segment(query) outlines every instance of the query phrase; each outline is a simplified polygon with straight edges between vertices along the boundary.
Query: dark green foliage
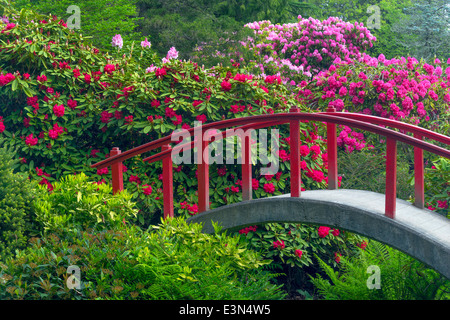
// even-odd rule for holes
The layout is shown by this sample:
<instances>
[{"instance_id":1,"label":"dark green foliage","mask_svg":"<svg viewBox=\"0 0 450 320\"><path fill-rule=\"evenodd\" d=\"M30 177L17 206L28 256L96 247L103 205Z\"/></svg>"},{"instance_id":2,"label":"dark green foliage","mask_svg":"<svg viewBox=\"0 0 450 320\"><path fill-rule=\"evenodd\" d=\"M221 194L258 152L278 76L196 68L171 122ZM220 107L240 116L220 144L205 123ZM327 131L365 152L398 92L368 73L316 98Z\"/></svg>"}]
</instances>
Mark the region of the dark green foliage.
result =
<instances>
[{"instance_id":1,"label":"dark green foliage","mask_svg":"<svg viewBox=\"0 0 450 320\"><path fill-rule=\"evenodd\" d=\"M431 61L436 57L447 60L450 47L450 32L448 22L448 18L450 9L448 0L415 0L413 4L405 8L404 11L408 16L397 22L393 27L393 31L405 37L408 40L401 43L409 49L411 54L417 58L423 58Z\"/></svg>"},{"instance_id":2,"label":"dark green foliage","mask_svg":"<svg viewBox=\"0 0 450 320\"><path fill-rule=\"evenodd\" d=\"M34 239L29 248L20 252L16 259L7 260L0 268L0 299L112 299L116 300L127 299L272 299L282 299L284 295L278 286L271 284L271 276L258 267L268 262L261 259L259 254L238 244L238 238L223 234L207 235L200 232L201 225L188 225L182 218L166 221L146 232L136 227L116 228L116 230L67 232L63 237L49 235L41 239ZM81 273L81 290L68 289L66 282L68 276L67 269L69 265L78 265Z\"/></svg>"},{"instance_id":3,"label":"dark green foliage","mask_svg":"<svg viewBox=\"0 0 450 320\"><path fill-rule=\"evenodd\" d=\"M13 172L13 168L20 160L15 158L15 152L10 148L6 148L3 144L3 138L0 141L0 231L0 259L13 254L16 249L24 248L27 240L27 236L32 230L32 204L33 198L32 185L25 175Z\"/></svg>"},{"instance_id":4,"label":"dark green foliage","mask_svg":"<svg viewBox=\"0 0 450 320\"><path fill-rule=\"evenodd\" d=\"M342 188L352 189L366 190L385 194L386 170L386 161L383 154L375 151L362 151L349 153L345 152L340 152L338 158L338 166L339 174L343 176L342 183ZM412 174L408 163L403 157L398 161L397 170L397 197L404 200L410 200L414 195L414 185L411 185Z\"/></svg>"}]
</instances>

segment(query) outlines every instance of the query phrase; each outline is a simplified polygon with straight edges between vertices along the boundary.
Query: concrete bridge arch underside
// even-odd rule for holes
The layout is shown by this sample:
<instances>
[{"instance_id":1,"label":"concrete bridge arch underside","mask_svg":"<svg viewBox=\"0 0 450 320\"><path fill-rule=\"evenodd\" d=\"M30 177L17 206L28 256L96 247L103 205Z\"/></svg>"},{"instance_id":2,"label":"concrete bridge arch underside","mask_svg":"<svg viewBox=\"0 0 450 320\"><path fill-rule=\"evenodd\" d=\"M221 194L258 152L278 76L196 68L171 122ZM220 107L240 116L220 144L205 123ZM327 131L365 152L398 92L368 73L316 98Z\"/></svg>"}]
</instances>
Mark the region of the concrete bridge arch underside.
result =
<instances>
[{"instance_id":1,"label":"concrete bridge arch underside","mask_svg":"<svg viewBox=\"0 0 450 320\"><path fill-rule=\"evenodd\" d=\"M203 223L203 233L214 233L212 221L220 223L224 230L260 224L276 222L306 223L334 227L356 233L389 245L423 262L446 277L450 280L450 220L427 209L420 209L406 201L397 199L395 218L389 218L384 214L385 206L385 195L368 191L358 190L340 189L336 190L315 190L302 192L300 197L291 197L290 194L240 202L200 213L188 219L189 222Z\"/></svg>"}]
</instances>

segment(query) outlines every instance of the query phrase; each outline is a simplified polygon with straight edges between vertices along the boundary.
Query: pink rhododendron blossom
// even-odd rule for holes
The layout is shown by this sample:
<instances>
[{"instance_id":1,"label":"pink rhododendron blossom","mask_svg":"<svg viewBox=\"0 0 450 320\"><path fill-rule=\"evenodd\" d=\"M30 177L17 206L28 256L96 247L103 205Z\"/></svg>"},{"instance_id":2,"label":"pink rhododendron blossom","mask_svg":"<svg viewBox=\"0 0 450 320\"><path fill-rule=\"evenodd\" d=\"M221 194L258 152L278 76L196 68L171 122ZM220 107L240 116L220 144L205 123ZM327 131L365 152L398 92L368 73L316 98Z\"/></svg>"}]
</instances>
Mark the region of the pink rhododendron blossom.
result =
<instances>
[{"instance_id":1,"label":"pink rhododendron blossom","mask_svg":"<svg viewBox=\"0 0 450 320\"><path fill-rule=\"evenodd\" d=\"M151 46L151 42L147 40L149 39L145 38L145 40L141 42L141 47L144 48L150 48Z\"/></svg>"},{"instance_id":2,"label":"pink rhododendron blossom","mask_svg":"<svg viewBox=\"0 0 450 320\"><path fill-rule=\"evenodd\" d=\"M117 48L122 49L123 45L123 40L120 34L116 34L112 39L112 46L115 47L119 47Z\"/></svg>"}]
</instances>

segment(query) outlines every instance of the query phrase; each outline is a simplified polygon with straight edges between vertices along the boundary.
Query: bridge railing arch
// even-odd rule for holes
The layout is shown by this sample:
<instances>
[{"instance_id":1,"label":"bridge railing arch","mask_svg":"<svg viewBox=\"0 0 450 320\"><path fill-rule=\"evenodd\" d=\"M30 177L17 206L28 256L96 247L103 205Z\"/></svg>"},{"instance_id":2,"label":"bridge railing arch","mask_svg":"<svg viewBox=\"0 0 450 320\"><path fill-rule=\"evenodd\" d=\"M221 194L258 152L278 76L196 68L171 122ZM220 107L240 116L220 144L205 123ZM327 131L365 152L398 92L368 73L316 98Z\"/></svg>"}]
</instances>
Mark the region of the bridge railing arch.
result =
<instances>
[{"instance_id":1,"label":"bridge railing arch","mask_svg":"<svg viewBox=\"0 0 450 320\"><path fill-rule=\"evenodd\" d=\"M202 125L200 129L196 127L184 130L191 136L195 135L195 130L201 130L202 137L204 132L210 129L220 129L232 128L216 135L214 140L223 138L232 131L264 128L284 124L289 124L290 130L290 145L291 151L290 168L291 197L301 197L300 138L300 120L325 122L327 127L328 179L328 189L338 189L337 142L336 125L344 125L378 134L386 137L386 169L385 216L395 218L396 202L396 176L397 154L397 141L403 142L414 147L415 193L415 205L420 208L424 208L424 175L423 150L431 152L450 159L450 150L422 141L424 137L450 146L450 137L419 127L396 121L362 114L335 112L334 108L330 108L324 113L302 113L298 108L292 108L289 113L282 113L229 119ZM163 167L163 210L165 218L174 216L173 195L173 180L172 153L187 147L196 147L199 156L198 167L198 202L199 212L209 210L209 164L201 159L210 142L204 139L190 142L186 145L179 145L172 148L170 144L180 137L179 133L175 132L169 135L123 152L116 147L111 150L109 158L91 165L91 167L100 169L106 167L111 167L113 190L114 194L123 190L123 183L122 162L130 158L160 148L161 152L143 159L148 163L162 161ZM243 200L250 200L252 193L251 161L250 144L248 140L243 144L242 153L242 180ZM413 133L415 137L383 127L387 126ZM249 139L248 134L242 138Z\"/></svg>"}]
</instances>

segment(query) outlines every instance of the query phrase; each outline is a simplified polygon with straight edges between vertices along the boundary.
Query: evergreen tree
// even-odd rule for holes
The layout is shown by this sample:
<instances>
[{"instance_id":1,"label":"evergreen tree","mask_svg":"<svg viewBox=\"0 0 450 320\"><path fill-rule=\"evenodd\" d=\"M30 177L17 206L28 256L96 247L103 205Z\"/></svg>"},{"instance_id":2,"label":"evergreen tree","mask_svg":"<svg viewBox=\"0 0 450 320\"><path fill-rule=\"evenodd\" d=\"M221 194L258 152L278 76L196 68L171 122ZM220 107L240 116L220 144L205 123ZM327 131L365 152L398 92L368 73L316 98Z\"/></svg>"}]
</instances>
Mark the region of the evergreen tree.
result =
<instances>
[{"instance_id":1,"label":"evergreen tree","mask_svg":"<svg viewBox=\"0 0 450 320\"><path fill-rule=\"evenodd\" d=\"M393 30L403 36L401 43L409 49L412 55L417 58L432 59L436 56L440 58L447 59L450 53L450 29L449 22L450 0L415 0L412 6L403 9L408 16L393 26Z\"/></svg>"}]
</instances>

